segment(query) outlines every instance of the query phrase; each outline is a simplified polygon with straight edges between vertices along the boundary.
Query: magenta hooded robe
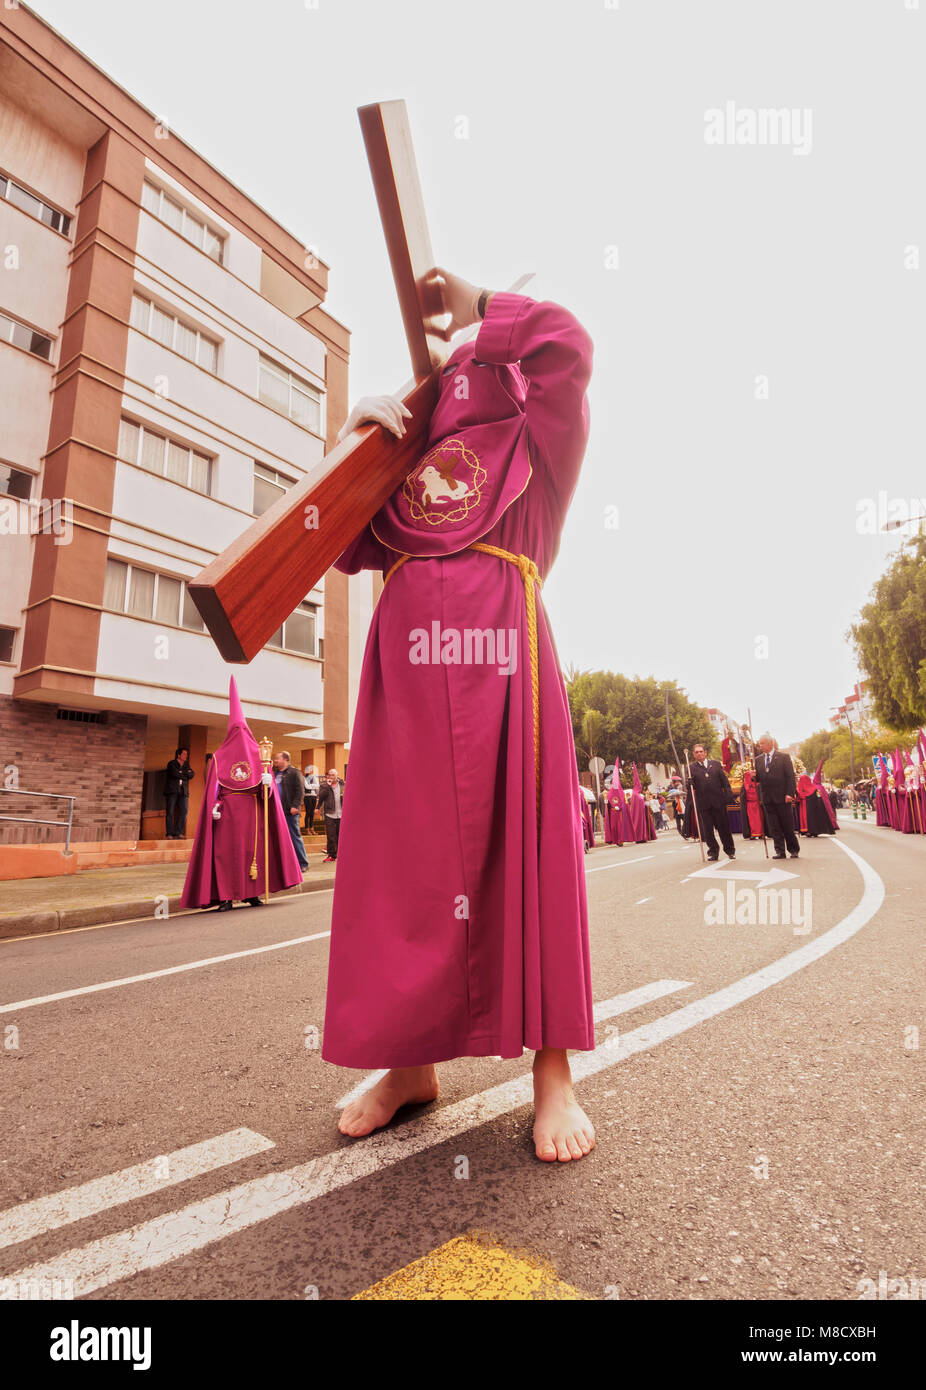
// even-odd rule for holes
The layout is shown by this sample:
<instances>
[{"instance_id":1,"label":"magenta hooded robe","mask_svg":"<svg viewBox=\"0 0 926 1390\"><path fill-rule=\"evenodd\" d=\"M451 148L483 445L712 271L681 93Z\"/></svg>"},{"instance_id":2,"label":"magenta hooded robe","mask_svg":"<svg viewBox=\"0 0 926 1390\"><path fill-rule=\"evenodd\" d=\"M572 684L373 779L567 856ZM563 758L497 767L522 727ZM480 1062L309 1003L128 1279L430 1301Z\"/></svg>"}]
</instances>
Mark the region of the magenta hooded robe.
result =
<instances>
[{"instance_id":1,"label":"magenta hooded robe","mask_svg":"<svg viewBox=\"0 0 926 1390\"><path fill-rule=\"evenodd\" d=\"M607 842L619 846L623 845L626 838L626 803L623 790L618 779L618 772L615 770L614 779L606 795L606 818L609 838Z\"/></svg>"},{"instance_id":2,"label":"magenta hooded robe","mask_svg":"<svg viewBox=\"0 0 926 1390\"><path fill-rule=\"evenodd\" d=\"M587 440L592 341L571 313L557 305L510 293L495 293L475 340L456 347L445 365L424 456L336 565L347 574L371 567L389 575L368 634L351 743L351 797L345 801L334 899L323 1058L340 1066L374 1068L423 1064L468 1055L520 1056L524 1047L590 1049L595 1046L582 840L577 816L561 812L580 794L570 713L556 647L535 585L541 793L536 784L534 714L525 582L515 563L467 548L476 540L534 560L543 579L553 564ZM402 787L402 837L383 835L381 786ZM403 553L415 556L389 574Z\"/></svg>"},{"instance_id":3,"label":"magenta hooded robe","mask_svg":"<svg viewBox=\"0 0 926 1390\"><path fill-rule=\"evenodd\" d=\"M633 762L633 787L629 794L624 817L625 840L629 842L642 843L656 838L656 831L642 792L642 786L636 764Z\"/></svg>"},{"instance_id":4,"label":"magenta hooded robe","mask_svg":"<svg viewBox=\"0 0 926 1390\"><path fill-rule=\"evenodd\" d=\"M206 782L180 905L183 909L214 906L223 901L242 901L265 894L262 766L259 747L245 720L234 677L230 677L229 716L227 735L209 762ZM270 787L268 814L269 838L269 892L274 892L302 883L303 878L279 798L276 784ZM215 820L213 810L218 805L221 817ZM251 867L256 863L256 877L251 877Z\"/></svg>"}]
</instances>

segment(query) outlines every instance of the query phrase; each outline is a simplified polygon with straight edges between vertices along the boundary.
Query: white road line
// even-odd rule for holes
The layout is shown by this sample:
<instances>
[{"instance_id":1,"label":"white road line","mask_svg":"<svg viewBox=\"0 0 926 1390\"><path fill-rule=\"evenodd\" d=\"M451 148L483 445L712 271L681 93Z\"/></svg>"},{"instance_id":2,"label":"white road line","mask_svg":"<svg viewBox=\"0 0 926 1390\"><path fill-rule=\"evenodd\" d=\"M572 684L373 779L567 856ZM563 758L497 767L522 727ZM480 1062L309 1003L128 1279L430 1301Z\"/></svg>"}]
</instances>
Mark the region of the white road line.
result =
<instances>
[{"instance_id":1,"label":"white road line","mask_svg":"<svg viewBox=\"0 0 926 1390\"><path fill-rule=\"evenodd\" d=\"M530 1073L401 1125L399 1131L384 1130L286 1171L252 1181L64 1253L53 1259L16 1272L0 1282L0 1298L17 1298L16 1287L28 1289L32 1280L73 1280L73 1297L80 1297L148 1269L157 1268L430 1149L527 1104L532 1099L532 1077ZM840 922L819 937L740 981L651 1023L604 1042L591 1053L574 1053L570 1061L575 1080L585 1079L685 1031L764 991L846 942L872 919L884 901L885 884L869 864L840 841L835 841L860 870L865 888L858 904Z\"/></svg>"},{"instance_id":2,"label":"white road line","mask_svg":"<svg viewBox=\"0 0 926 1390\"><path fill-rule=\"evenodd\" d=\"M248 1129L238 1129L216 1137L155 1158L117 1172L0 1212L0 1248L22 1242L99 1212L133 1200L275 1147L274 1142Z\"/></svg>"},{"instance_id":3,"label":"white road line","mask_svg":"<svg viewBox=\"0 0 926 1390\"><path fill-rule=\"evenodd\" d=\"M381 1069L372 1072L350 1090L335 1103L335 1109L342 1110L350 1103L368 1091L386 1074L388 1069Z\"/></svg>"},{"instance_id":4,"label":"white road line","mask_svg":"<svg viewBox=\"0 0 926 1390\"><path fill-rule=\"evenodd\" d=\"M106 981L66 991L0 1005L0 1014L18 1011L83 995L112 989L184 972L314 941L331 936L330 930L259 947L195 961L135 976ZM638 862L655 856L649 855L641 858L604 865L586 872L597 872ZM62 933L50 933L56 937Z\"/></svg>"},{"instance_id":5,"label":"white road line","mask_svg":"<svg viewBox=\"0 0 926 1390\"><path fill-rule=\"evenodd\" d=\"M593 1011L594 1022L601 1022L630 1011L652 1001L683 989L692 988L691 982L676 980L660 980L595 1004Z\"/></svg>"},{"instance_id":6,"label":"white road line","mask_svg":"<svg viewBox=\"0 0 926 1390\"><path fill-rule=\"evenodd\" d=\"M604 865L586 870L588 874L596 872L600 872L619 867L625 867L629 865L651 859L656 856L652 855L646 855L634 859L628 860L616 861L610 864Z\"/></svg>"},{"instance_id":7,"label":"white road line","mask_svg":"<svg viewBox=\"0 0 926 1390\"><path fill-rule=\"evenodd\" d=\"M660 980L595 1004L593 1010L594 1022L601 1022L633 1010L647 1003L679 990L692 987L690 982L671 980ZM335 1108L340 1111L349 1103L365 1093L386 1073L386 1068L371 1073L335 1103Z\"/></svg>"},{"instance_id":8,"label":"white road line","mask_svg":"<svg viewBox=\"0 0 926 1390\"><path fill-rule=\"evenodd\" d=\"M8 1004L0 1005L0 1014L19 1011L36 1006L180 973L191 970L306 943L330 936L330 930L272 944L187 963L135 976L108 981Z\"/></svg>"}]
</instances>

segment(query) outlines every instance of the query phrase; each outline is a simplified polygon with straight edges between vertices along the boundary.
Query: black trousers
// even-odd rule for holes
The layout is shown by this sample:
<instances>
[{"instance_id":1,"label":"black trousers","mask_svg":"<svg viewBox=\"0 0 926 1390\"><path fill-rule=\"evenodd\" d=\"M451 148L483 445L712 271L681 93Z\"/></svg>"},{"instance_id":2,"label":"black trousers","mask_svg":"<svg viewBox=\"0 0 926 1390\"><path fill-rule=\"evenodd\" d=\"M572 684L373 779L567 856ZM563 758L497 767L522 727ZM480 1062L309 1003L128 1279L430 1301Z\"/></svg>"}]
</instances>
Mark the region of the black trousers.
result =
<instances>
[{"instance_id":1,"label":"black trousers","mask_svg":"<svg viewBox=\"0 0 926 1390\"><path fill-rule=\"evenodd\" d=\"M305 830L311 831L318 799L317 794L305 794L304 799L305 821Z\"/></svg>"},{"instance_id":2,"label":"black trousers","mask_svg":"<svg viewBox=\"0 0 926 1390\"><path fill-rule=\"evenodd\" d=\"M776 854L783 854L786 846L789 853L798 854L800 847L794 829L792 804L785 802L777 803L765 801L763 805L769 834L772 836Z\"/></svg>"},{"instance_id":3,"label":"black trousers","mask_svg":"<svg viewBox=\"0 0 926 1390\"><path fill-rule=\"evenodd\" d=\"M185 834L188 809L188 797L180 793L165 793L165 828L167 837L176 836L183 838Z\"/></svg>"},{"instance_id":4,"label":"black trousers","mask_svg":"<svg viewBox=\"0 0 926 1390\"><path fill-rule=\"evenodd\" d=\"M326 851L328 855L335 859L337 857L341 819L325 815L326 843Z\"/></svg>"},{"instance_id":5,"label":"black trousers","mask_svg":"<svg viewBox=\"0 0 926 1390\"><path fill-rule=\"evenodd\" d=\"M726 807L704 806L698 803L696 808L702 840L707 844L709 856L717 858L719 853L715 830L719 836L725 853L730 857L735 856L735 848Z\"/></svg>"}]
</instances>

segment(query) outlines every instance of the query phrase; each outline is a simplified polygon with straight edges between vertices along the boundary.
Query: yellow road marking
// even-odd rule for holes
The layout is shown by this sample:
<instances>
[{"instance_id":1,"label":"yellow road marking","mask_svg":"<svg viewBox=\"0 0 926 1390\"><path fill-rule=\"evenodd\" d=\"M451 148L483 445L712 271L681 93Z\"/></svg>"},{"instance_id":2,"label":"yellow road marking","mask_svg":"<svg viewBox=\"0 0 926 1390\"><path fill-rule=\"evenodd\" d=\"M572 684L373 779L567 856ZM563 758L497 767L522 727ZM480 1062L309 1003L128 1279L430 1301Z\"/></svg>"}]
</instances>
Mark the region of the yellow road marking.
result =
<instances>
[{"instance_id":1,"label":"yellow road marking","mask_svg":"<svg viewBox=\"0 0 926 1390\"><path fill-rule=\"evenodd\" d=\"M381 1280L366 1290L353 1296L354 1300L404 1301L439 1300L548 1300L571 1301L584 1300L589 1296L559 1279L553 1266L536 1255L508 1250L498 1239L477 1232L455 1238Z\"/></svg>"}]
</instances>

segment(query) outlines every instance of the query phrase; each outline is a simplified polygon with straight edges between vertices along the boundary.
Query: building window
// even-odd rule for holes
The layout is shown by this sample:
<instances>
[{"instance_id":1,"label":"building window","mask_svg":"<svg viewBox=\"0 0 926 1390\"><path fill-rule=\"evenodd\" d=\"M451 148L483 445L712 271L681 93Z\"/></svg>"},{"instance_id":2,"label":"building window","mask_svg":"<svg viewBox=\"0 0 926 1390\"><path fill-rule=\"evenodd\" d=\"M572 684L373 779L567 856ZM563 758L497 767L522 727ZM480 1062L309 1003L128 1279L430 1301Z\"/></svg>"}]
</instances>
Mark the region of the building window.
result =
<instances>
[{"instance_id":1,"label":"building window","mask_svg":"<svg viewBox=\"0 0 926 1390\"><path fill-rule=\"evenodd\" d=\"M165 625L187 628L194 631L204 631L204 623L190 598L184 582L179 578L148 570L132 564L107 558L102 605L104 609L135 617L154 620Z\"/></svg>"},{"instance_id":2,"label":"building window","mask_svg":"<svg viewBox=\"0 0 926 1390\"><path fill-rule=\"evenodd\" d=\"M218 371L218 342L202 332L198 327L164 310L141 295L135 294L132 301L131 326L214 374Z\"/></svg>"},{"instance_id":3,"label":"building window","mask_svg":"<svg viewBox=\"0 0 926 1390\"><path fill-rule=\"evenodd\" d=\"M12 497L21 500L29 500L31 495L32 475L0 462L0 494Z\"/></svg>"},{"instance_id":4,"label":"building window","mask_svg":"<svg viewBox=\"0 0 926 1390\"><path fill-rule=\"evenodd\" d=\"M22 187L4 173L0 172L0 196L31 216L66 236L70 233L71 218Z\"/></svg>"},{"instance_id":5,"label":"building window","mask_svg":"<svg viewBox=\"0 0 926 1390\"><path fill-rule=\"evenodd\" d=\"M224 264L224 238L214 231L201 219L194 215L168 194L149 180L145 180L143 187L142 204L146 210L190 241L219 264Z\"/></svg>"},{"instance_id":6,"label":"building window","mask_svg":"<svg viewBox=\"0 0 926 1390\"><path fill-rule=\"evenodd\" d=\"M259 401L316 433L321 433L321 390L261 355L259 369Z\"/></svg>"},{"instance_id":7,"label":"building window","mask_svg":"<svg viewBox=\"0 0 926 1390\"><path fill-rule=\"evenodd\" d=\"M265 465L255 462L254 467L254 490L253 511L256 516L262 515L294 484L292 479Z\"/></svg>"},{"instance_id":8,"label":"building window","mask_svg":"<svg viewBox=\"0 0 926 1390\"><path fill-rule=\"evenodd\" d=\"M0 662L12 662L13 658L13 650L16 632L16 629L4 627L0 627Z\"/></svg>"},{"instance_id":9,"label":"building window","mask_svg":"<svg viewBox=\"0 0 926 1390\"><path fill-rule=\"evenodd\" d=\"M269 640L267 645L303 655L315 657L322 657L322 642L318 636L318 618L316 605L307 601L300 604L297 608Z\"/></svg>"},{"instance_id":10,"label":"building window","mask_svg":"<svg viewBox=\"0 0 926 1390\"><path fill-rule=\"evenodd\" d=\"M188 487L207 496L211 495L211 474L212 458L177 440L163 435L126 418L120 420L120 430L118 450L119 457L142 468Z\"/></svg>"},{"instance_id":11,"label":"building window","mask_svg":"<svg viewBox=\"0 0 926 1390\"><path fill-rule=\"evenodd\" d=\"M9 342L50 362L51 357L52 339L4 313L0 311L0 342Z\"/></svg>"}]
</instances>

